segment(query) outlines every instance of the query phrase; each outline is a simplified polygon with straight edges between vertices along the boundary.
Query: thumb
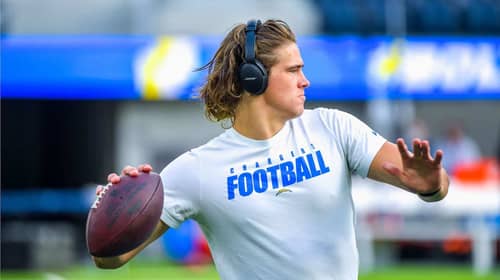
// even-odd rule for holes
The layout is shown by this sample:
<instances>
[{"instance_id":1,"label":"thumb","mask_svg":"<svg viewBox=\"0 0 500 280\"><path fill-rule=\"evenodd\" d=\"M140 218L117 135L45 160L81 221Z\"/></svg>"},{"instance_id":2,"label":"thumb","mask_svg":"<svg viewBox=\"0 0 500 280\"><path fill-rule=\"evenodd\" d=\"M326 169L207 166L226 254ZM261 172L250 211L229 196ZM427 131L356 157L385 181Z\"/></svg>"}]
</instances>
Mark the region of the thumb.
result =
<instances>
[{"instance_id":1,"label":"thumb","mask_svg":"<svg viewBox=\"0 0 500 280\"><path fill-rule=\"evenodd\" d=\"M402 172L395 164L389 162L385 162L382 164L382 168L386 171L393 176L397 177L398 178L400 177Z\"/></svg>"}]
</instances>

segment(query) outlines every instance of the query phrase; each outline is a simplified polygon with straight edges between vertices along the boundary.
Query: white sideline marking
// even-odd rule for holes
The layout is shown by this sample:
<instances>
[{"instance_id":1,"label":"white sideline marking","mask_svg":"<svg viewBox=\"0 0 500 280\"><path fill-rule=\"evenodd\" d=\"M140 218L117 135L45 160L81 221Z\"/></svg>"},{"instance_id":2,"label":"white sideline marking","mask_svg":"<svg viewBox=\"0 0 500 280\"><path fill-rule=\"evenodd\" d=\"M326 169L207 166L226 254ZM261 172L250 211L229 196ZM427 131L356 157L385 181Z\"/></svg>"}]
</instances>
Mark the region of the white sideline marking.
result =
<instances>
[{"instance_id":1,"label":"white sideline marking","mask_svg":"<svg viewBox=\"0 0 500 280\"><path fill-rule=\"evenodd\" d=\"M48 280L65 280L65 278L54 273L45 273L44 276L45 274L45 279Z\"/></svg>"}]
</instances>

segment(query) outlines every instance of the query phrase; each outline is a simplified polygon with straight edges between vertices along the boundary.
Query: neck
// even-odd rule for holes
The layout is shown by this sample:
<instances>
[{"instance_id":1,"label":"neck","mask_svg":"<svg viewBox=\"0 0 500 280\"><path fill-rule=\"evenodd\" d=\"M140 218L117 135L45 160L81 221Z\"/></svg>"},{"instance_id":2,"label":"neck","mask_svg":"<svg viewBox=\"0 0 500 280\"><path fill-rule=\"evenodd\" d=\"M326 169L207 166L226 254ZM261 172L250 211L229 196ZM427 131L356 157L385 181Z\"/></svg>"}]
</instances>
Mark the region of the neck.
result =
<instances>
[{"instance_id":1,"label":"neck","mask_svg":"<svg viewBox=\"0 0 500 280\"><path fill-rule=\"evenodd\" d=\"M259 140L265 140L270 138L277 134L283 127L287 119L276 115L268 110L269 107L264 105L262 97L244 96L246 100L242 100L236 109L233 127L240 134L252 139Z\"/></svg>"}]
</instances>

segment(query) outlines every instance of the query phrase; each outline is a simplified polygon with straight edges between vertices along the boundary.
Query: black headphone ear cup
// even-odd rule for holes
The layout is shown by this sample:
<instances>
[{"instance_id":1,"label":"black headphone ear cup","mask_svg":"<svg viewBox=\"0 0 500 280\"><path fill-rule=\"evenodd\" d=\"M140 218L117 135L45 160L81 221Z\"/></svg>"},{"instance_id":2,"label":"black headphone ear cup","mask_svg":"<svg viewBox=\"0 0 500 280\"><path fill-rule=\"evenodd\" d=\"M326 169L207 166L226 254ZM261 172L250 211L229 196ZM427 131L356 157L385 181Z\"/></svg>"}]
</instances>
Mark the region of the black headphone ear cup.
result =
<instances>
[{"instance_id":1,"label":"black headphone ear cup","mask_svg":"<svg viewBox=\"0 0 500 280\"><path fill-rule=\"evenodd\" d=\"M263 93L267 86L268 79L267 72L263 66L259 61L255 61L255 63L244 63L240 65L239 71L239 75L240 83L243 89L249 92L254 95L258 95Z\"/></svg>"}]
</instances>

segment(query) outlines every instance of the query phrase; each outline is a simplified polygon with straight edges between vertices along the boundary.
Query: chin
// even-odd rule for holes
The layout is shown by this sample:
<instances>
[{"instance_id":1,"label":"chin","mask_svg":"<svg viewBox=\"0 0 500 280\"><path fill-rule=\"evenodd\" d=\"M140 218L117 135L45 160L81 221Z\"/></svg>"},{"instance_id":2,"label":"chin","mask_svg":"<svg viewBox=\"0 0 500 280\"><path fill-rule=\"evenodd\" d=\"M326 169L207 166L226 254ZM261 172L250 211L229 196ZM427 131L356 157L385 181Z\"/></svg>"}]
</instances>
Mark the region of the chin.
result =
<instances>
[{"instance_id":1,"label":"chin","mask_svg":"<svg viewBox=\"0 0 500 280\"><path fill-rule=\"evenodd\" d=\"M305 107L301 107L301 108L296 110L293 114L292 118L294 118L298 117L302 115L305 109L303 108Z\"/></svg>"}]
</instances>

